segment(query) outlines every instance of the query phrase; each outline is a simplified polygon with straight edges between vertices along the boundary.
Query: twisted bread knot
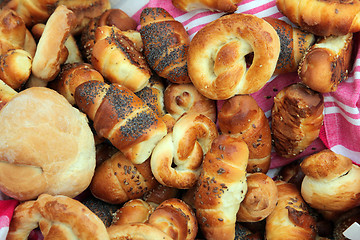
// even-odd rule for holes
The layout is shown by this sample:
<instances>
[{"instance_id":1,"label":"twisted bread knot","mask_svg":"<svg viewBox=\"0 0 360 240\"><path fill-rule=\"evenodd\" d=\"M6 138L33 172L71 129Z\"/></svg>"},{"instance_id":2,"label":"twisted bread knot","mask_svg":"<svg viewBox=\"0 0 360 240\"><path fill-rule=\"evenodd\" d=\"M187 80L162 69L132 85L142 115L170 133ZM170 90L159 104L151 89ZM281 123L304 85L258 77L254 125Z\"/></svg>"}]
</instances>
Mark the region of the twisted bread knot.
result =
<instances>
[{"instance_id":1,"label":"twisted bread knot","mask_svg":"<svg viewBox=\"0 0 360 240\"><path fill-rule=\"evenodd\" d=\"M191 188L195 183L200 173L200 166L201 166L204 154L210 149L212 141L217 137L218 133L214 122L204 115L200 114L184 114L175 124L172 132L168 133L156 146L151 157L151 168L155 177L160 183L164 185L181 189ZM174 163L176 167L171 166Z\"/></svg>"},{"instance_id":2,"label":"twisted bread knot","mask_svg":"<svg viewBox=\"0 0 360 240\"><path fill-rule=\"evenodd\" d=\"M237 94L249 94L258 91L263 87L273 74L276 66L280 51L280 41L276 32L272 26L264 20L253 15L243 14L232 14L220 18L214 21L203 28L195 35L190 44L188 55L188 72L191 80L200 93L209 98L217 100L223 99L227 99ZM251 65L248 69L245 58L249 53L254 53L254 57Z\"/></svg>"}]
</instances>

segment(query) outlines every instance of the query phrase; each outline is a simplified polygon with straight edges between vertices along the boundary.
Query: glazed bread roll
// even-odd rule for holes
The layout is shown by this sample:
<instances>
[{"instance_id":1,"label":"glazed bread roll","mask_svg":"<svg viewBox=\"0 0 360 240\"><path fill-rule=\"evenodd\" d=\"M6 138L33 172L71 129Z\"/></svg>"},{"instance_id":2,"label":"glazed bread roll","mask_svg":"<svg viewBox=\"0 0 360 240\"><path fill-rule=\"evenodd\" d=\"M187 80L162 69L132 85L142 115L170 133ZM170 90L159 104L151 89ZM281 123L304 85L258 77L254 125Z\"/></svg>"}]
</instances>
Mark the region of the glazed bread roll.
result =
<instances>
[{"instance_id":1,"label":"glazed bread roll","mask_svg":"<svg viewBox=\"0 0 360 240\"><path fill-rule=\"evenodd\" d=\"M240 207L237 213L237 221L242 222L257 222L262 220L272 213L277 203L278 199L278 192L277 187L274 181L270 177L263 173L259 173L247 174L247 192L243 201L241 202Z\"/></svg>"},{"instance_id":2,"label":"glazed bread roll","mask_svg":"<svg viewBox=\"0 0 360 240\"><path fill-rule=\"evenodd\" d=\"M314 154L306 158L301 164L301 168L305 175L301 187L301 193L305 201L313 208L327 211L344 212L359 205L360 191L360 167L352 163L351 159L326 149L320 152Z\"/></svg>"},{"instance_id":3,"label":"glazed bread roll","mask_svg":"<svg viewBox=\"0 0 360 240\"><path fill-rule=\"evenodd\" d=\"M316 224L315 220L309 213L307 206L296 187L292 184L281 181L275 181L278 189L278 202L275 208L271 214L267 217L266 222L265 237L267 240L280 239L285 239L289 240L294 239L315 239L316 235Z\"/></svg>"},{"instance_id":4,"label":"glazed bread roll","mask_svg":"<svg viewBox=\"0 0 360 240\"><path fill-rule=\"evenodd\" d=\"M76 104L82 111L86 113L93 122L94 129L99 136L107 139L118 149L123 152L126 157L135 164L140 164L149 158L155 146L167 133L167 129L165 123L139 98L131 91L125 87L117 84L108 84L97 81L87 81L77 87L75 93L75 98Z\"/></svg>"},{"instance_id":5,"label":"glazed bread roll","mask_svg":"<svg viewBox=\"0 0 360 240\"><path fill-rule=\"evenodd\" d=\"M351 33L341 36L333 36L322 38L314 45L308 51L300 63L298 70L298 76L302 82L315 91L323 93L334 92L342 81L346 80L351 69L351 57L353 45L353 34Z\"/></svg>"},{"instance_id":6,"label":"glazed bread roll","mask_svg":"<svg viewBox=\"0 0 360 240\"><path fill-rule=\"evenodd\" d=\"M81 239L86 240L90 239L103 240L109 239L109 237L104 224L97 216L81 203L78 201L68 197L59 195L57 196L53 196L46 194L41 194L37 200L23 202L15 208L14 214L10 224L8 235L6 239L13 240L27 239L31 231L38 227L39 227L45 239L62 239L66 240Z\"/></svg>"},{"instance_id":7,"label":"glazed bread roll","mask_svg":"<svg viewBox=\"0 0 360 240\"><path fill-rule=\"evenodd\" d=\"M2 109L0 113L1 128L0 145L0 153L1 157L0 166L0 191L13 198L20 200L36 199L42 192L54 195L61 194L71 197L75 197L86 189L89 185L94 173L95 163L95 150L94 137L88 123L86 116L70 105L65 98L53 90L41 87L35 87L21 91L15 95Z\"/></svg>"},{"instance_id":8,"label":"glazed bread roll","mask_svg":"<svg viewBox=\"0 0 360 240\"><path fill-rule=\"evenodd\" d=\"M277 0L276 5L280 12L284 14L291 22L297 25L302 29L318 36L342 35L346 35L346 34L360 31L360 3L358 0L342 1L328 1L306 0L305 1L299 0Z\"/></svg>"},{"instance_id":9,"label":"glazed bread roll","mask_svg":"<svg viewBox=\"0 0 360 240\"><path fill-rule=\"evenodd\" d=\"M172 0L173 5L177 8L183 11L189 12L191 11L203 9L208 9L212 11L221 11L229 13L234 13L237 9L237 5L235 5L239 3L243 0Z\"/></svg>"},{"instance_id":10,"label":"glazed bread roll","mask_svg":"<svg viewBox=\"0 0 360 240\"><path fill-rule=\"evenodd\" d=\"M119 151L110 158L97 167L90 185L91 193L97 198L112 204L119 204L127 202L128 200L142 197L145 193L155 187L157 183L153 176L152 172L151 172L149 160L146 161L141 164L134 164L130 161Z\"/></svg>"},{"instance_id":11,"label":"glazed bread roll","mask_svg":"<svg viewBox=\"0 0 360 240\"><path fill-rule=\"evenodd\" d=\"M319 93L314 91L300 83L295 83L284 88L274 97L274 104L272 108L272 130L274 142L274 148L279 155L286 158L291 158L296 156L302 152L318 137L323 121L323 113L324 105L323 96Z\"/></svg>"},{"instance_id":12,"label":"glazed bread roll","mask_svg":"<svg viewBox=\"0 0 360 240\"><path fill-rule=\"evenodd\" d=\"M274 28L266 21L253 15L245 14L233 14L224 16L208 24L196 33L190 44L188 55L188 72L192 82L199 92L210 99L219 100L227 99L237 94L248 94L253 93L259 90L263 87L273 74L276 66L280 51L280 40ZM255 53L252 63L248 69L246 65L245 56L251 53Z\"/></svg>"},{"instance_id":13,"label":"glazed bread roll","mask_svg":"<svg viewBox=\"0 0 360 240\"><path fill-rule=\"evenodd\" d=\"M141 26L140 31L141 36L144 46L144 55L151 68L160 76L174 83L189 83L190 81L187 68L187 55L190 39L184 27L180 22L175 20L164 8L151 8L147 7L141 12L140 21Z\"/></svg>"},{"instance_id":14,"label":"glazed bread roll","mask_svg":"<svg viewBox=\"0 0 360 240\"><path fill-rule=\"evenodd\" d=\"M247 168L247 172L261 172L265 173L269 170L270 164L271 144L272 146L271 132L269 122L263 111L258 105L255 99L250 95L237 95L229 99L225 100L223 105L219 111L218 116L218 123L220 131L224 134L245 141L249 149L249 158Z\"/></svg>"},{"instance_id":15,"label":"glazed bread roll","mask_svg":"<svg viewBox=\"0 0 360 240\"><path fill-rule=\"evenodd\" d=\"M274 74L280 74L290 72L296 72L301 59L302 59L307 50L314 44L315 40L315 35L304 31L298 28L293 26L282 20L271 17L265 17L264 19L272 25L276 31L279 36L280 40L281 49L279 57L276 68Z\"/></svg>"},{"instance_id":16,"label":"glazed bread roll","mask_svg":"<svg viewBox=\"0 0 360 240\"><path fill-rule=\"evenodd\" d=\"M179 119L184 113L200 113L208 117L215 122L216 120L216 102L213 100L207 98L201 94L199 92L194 86L193 84L189 83L187 84L169 84L166 88L164 94L164 102L166 111L172 115L175 119Z\"/></svg>"},{"instance_id":17,"label":"glazed bread roll","mask_svg":"<svg viewBox=\"0 0 360 240\"><path fill-rule=\"evenodd\" d=\"M229 239L233 240L235 236L235 230L236 214L239 209L240 204L243 200L247 191L246 176L246 169L249 153L246 143L237 139L224 135L220 135L213 142L211 148L205 157L201 174L197 183L195 193L195 204L196 214L200 227L205 238L209 240L214 239Z\"/></svg>"},{"instance_id":18,"label":"glazed bread roll","mask_svg":"<svg viewBox=\"0 0 360 240\"><path fill-rule=\"evenodd\" d=\"M194 186L200 174L203 157L208 151L210 149L212 141L216 138L218 134L215 123L213 122L207 117L201 114L184 114L175 124L172 132L168 133L155 147L151 156L151 169L158 182L166 186L182 189L187 189Z\"/></svg>"},{"instance_id":19,"label":"glazed bread roll","mask_svg":"<svg viewBox=\"0 0 360 240\"><path fill-rule=\"evenodd\" d=\"M172 240L174 239L162 231L155 227L145 223L127 223L129 224L115 225L111 226L107 229L110 239L111 240L151 240L157 239L166 240Z\"/></svg>"},{"instance_id":20,"label":"glazed bread roll","mask_svg":"<svg viewBox=\"0 0 360 240\"><path fill-rule=\"evenodd\" d=\"M113 220L112 225L121 225L131 223L146 223L150 215L154 210L154 207L145 201L141 199L133 199L128 201L120 208L114 213L114 217Z\"/></svg>"}]
</instances>

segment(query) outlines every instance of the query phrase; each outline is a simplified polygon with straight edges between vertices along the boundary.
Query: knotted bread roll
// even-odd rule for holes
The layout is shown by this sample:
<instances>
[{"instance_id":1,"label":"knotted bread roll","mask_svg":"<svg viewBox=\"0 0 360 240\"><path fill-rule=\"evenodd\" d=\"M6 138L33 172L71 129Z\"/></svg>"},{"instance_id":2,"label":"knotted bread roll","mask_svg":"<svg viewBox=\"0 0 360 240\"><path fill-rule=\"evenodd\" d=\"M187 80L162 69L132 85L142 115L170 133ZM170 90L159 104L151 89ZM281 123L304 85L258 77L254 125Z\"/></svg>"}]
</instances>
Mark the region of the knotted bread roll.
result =
<instances>
[{"instance_id":1,"label":"knotted bread roll","mask_svg":"<svg viewBox=\"0 0 360 240\"><path fill-rule=\"evenodd\" d=\"M235 5L239 3L243 0L172 0L173 5L177 8L183 11L189 12L191 11L203 9L208 9L214 11L221 11L229 13L234 13L237 9L237 5Z\"/></svg>"},{"instance_id":2,"label":"knotted bread roll","mask_svg":"<svg viewBox=\"0 0 360 240\"><path fill-rule=\"evenodd\" d=\"M131 223L143 223L147 222L150 215L154 210L154 207L145 201L141 199L132 199L128 201L120 208L114 213L114 217L112 223L112 225L121 225Z\"/></svg>"},{"instance_id":3,"label":"knotted bread roll","mask_svg":"<svg viewBox=\"0 0 360 240\"><path fill-rule=\"evenodd\" d=\"M119 225L114 225L110 226L107 230L110 238L110 240L150 240L158 239L165 240L173 240L173 238L157 228L146 223L129 223L125 224Z\"/></svg>"},{"instance_id":4,"label":"knotted bread roll","mask_svg":"<svg viewBox=\"0 0 360 240\"><path fill-rule=\"evenodd\" d=\"M245 14L234 14L224 16L208 24L196 33L190 44L188 55L188 72L192 82L199 92L208 98L216 100L227 99L237 94L248 94L253 93L261 89L273 75L276 66L280 51L280 40L274 28L266 21L253 15ZM251 65L247 69L245 56L254 52L254 57Z\"/></svg>"}]
</instances>

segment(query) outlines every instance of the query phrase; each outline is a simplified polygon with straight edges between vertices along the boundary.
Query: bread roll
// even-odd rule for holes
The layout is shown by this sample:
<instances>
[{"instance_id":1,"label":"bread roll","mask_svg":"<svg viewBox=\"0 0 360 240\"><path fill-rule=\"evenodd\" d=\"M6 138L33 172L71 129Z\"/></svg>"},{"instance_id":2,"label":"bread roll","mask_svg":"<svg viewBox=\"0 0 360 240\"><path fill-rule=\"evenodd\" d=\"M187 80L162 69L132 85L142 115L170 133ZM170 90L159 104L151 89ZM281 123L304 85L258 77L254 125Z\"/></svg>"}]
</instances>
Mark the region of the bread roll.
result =
<instances>
[{"instance_id":1,"label":"bread roll","mask_svg":"<svg viewBox=\"0 0 360 240\"><path fill-rule=\"evenodd\" d=\"M112 224L113 225L121 225L131 223L143 223L147 222L150 214L154 211L154 207L145 201L141 199L132 199L128 201L120 208L114 213L114 218Z\"/></svg>"},{"instance_id":2,"label":"bread roll","mask_svg":"<svg viewBox=\"0 0 360 240\"><path fill-rule=\"evenodd\" d=\"M140 18L140 26L141 24L140 32L144 47L144 55L151 68L160 76L167 79L171 82L176 83L189 83L190 81L187 68L187 55L190 39L183 25L177 21L163 8L152 8L148 7L142 10Z\"/></svg>"},{"instance_id":3,"label":"bread roll","mask_svg":"<svg viewBox=\"0 0 360 240\"><path fill-rule=\"evenodd\" d=\"M210 99L219 100L227 99L237 94L248 94L253 93L261 89L273 75L280 52L280 40L274 28L266 21L253 15L238 13L234 13L215 20L199 30L193 38L190 44L188 54L188 71L192 82L199 92ZM254 52L254 57L249 69L245 60L245 56Z\"/></svg>"},{"instance_id":4,"label":"bread roll","mask_svg":"<svg viewBox=\"0 0 360 240\"><path fill-rule=\"evenodd\" d=\"M170 199L171 198L177 198L177 197L179 193L179 189L162 185L163 184L158 184L157 186L146 193L144 194L143 199L150 204L155 207L156 207L166 200Z\"/></svg>"},{"instance_id":5,"label":"bread roll","mask_svg":"<svg viewBox=\"0 0 360 240\"><path fill-rule=\"evenodd\" d=\"M209 240L214 239L229 239L233 240L235 236L235 230L236 214L240 205L244 198L247 190L246 177L246 169L249 153L246 143L225 135L221 135L213 141L211 148L206 155L203 164L202 171L196 186L195 197L195 204L196 214L200 228L205 238Z\"/></svg>"},{"instance_id":6,"label":"bread roll","mask_svg":"<svg viewBox=\"0 0 360 240\"><path fill-rule=\"evenodd\" d=\"M4 82L1 79L0 82L0 109L4 107L17 93L16 91Z\"/></svg>"},{"instance_id":7,"label":"bread roll","mask_svg":"<svg viewBox=\"0 0 360 240\"><path fill-rule=\"evenodd\" d=\"M238 8L236 4L240 3L243 0L172 0L173 5L177 8L183 11L189 12L191 11L203 9L207 9L213 11L221 11L229 13L231 13L235 12Z\"/></svg>"},{"instance_id":8,"label":"bread roll","mask_svg":"<svg viewBox=\"0 0 360 240\"><path fill-rule=\"evenodd\" d=\"M157 239L166 240L173 240L173 238L168 235L155 227L145 223L127 223L129 224L115 225L111 226L107 229L110 239L111 240L151 240Z\"/></svg>"},{"instance_id":9,"label":"bread roll","mask_svg":"<svg viewBox=\"0 0 360 240\"><path fill-rule=\"evenodd\" d=\"M319 135L320 129L322 125L324 116L323 113L324 105L323 96L319 93L314 91L300 83L295 83L284 88L274 97L274 104L272 108L272 129L275 151L281 156L287 158L291 158L296 156L305 150Z\"/></svg>"},{"instance_id":10,"label":"bread roll","mask_svg":"<svg viewBox=\"0 0 360 240\"><path fill-rule=\"evenodd\" d=\"M334 36L322 38L314 45L308 51L300 63L298 70L298 76L302 82L315 91L323 93L334 92L342 81L346 80L351 69L351 59L353 44L353 34L351 33L341 36Z\"/></svg>"},{"instance_id":11,"label":"bread roll","mask_svg":"<svg viewBox=\"0 0 360 240\"><path fill-rule=\"evenodd\" d=\"M250 95L238 95L226 100L218 113L218 123L220 131L224 134L245 141L249 149L249 156L247 168L247 172L261 172L266 173L269 169L270 165L271 149L272 143L271 132L269 122L263 111L258 105L255 99Z\"/></svg>"},{"instance_id":12,"label":"bread roll","mask_svg":"<svg viewBox=\"0 0 360 240\"><path fill-rule=\"evenodd\" d=\"M0 141L0 156L2 160L0 164L0 191L13 198L20 200L28 200L37 198L40 194L45 193L53 195L61 194L74 198L88 187L93 176L96 163L94 137L88 123L86 116L70 105L65 98L53 90L41 87L34 87L22 91L15 95L0 111L1 130Z\"/></svg>"}]
</instances>

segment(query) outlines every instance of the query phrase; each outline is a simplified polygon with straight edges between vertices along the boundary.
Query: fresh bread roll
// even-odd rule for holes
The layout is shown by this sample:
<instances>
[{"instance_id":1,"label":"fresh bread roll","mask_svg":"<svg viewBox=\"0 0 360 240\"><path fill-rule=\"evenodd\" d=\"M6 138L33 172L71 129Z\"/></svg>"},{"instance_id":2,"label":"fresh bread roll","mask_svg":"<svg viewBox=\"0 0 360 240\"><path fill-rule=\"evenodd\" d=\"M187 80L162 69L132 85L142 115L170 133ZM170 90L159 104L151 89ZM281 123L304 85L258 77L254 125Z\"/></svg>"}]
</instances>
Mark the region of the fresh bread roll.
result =
<instances>
[{"instance_id":1,"label":"fresh bread roll","mask_svg":"<svg viewBox=\"0 0 360 240\"><path fill-rule=\"evenodd\" d=\"M236 214L239 209L240 204L243 200L247 191L246 176L246 169L249 153L246 143L237 139L224 135L221 135L213 141L211 148L206 155L203 164L202 171L196 186L195 197L195 204L196 214L200 227L205 238L209 240L214 239L229 239L233 240L235 236L235 230Z\"/></svg>"},{"instance_id":2,"label":"fresh bread roll","mask_svg":"<svg viewBox=\"0 0 360 240\"><path fill-rule=\"evenodd\" d=\"M203 9L208 9L212 11L220 11L224 12L231 13L235 12L238 8L236 4L240 3L243 0L172 0L173 5L177 8L183 11L189 12L191 11Z\"/></svg>"},{"instance_id":3,"label":"fresh bread roll","mask_svg":"<svg viewBox=\"0 0 360 240\"><path fill-rule=\"evenodd\" d=\"M307 157L301 164L301 168L305 175L301 187L301 193L304 199L311 207L321 210L337 212L343 212L360 205L360 167L352 163L351 159L336 153L327 149Z\"/></svg>"},{"instance_id":4,"label":"fresh bread roll","mask_svg":"<svg viewBox=\"0 0 360 240\"><path fill-rule=\"evenodd\" d=\"M155 147L151 156L151 169L158 182L166 186L182 189L187 189L194 186L199 176L204 155L207 153L211 146L212 141L216 138L218 134L215 123L213 122L207 117L201 114L184 114L175 124L172 132L168 133Z\"/></svg>"},{"instance_id":5,"label":"fresh bread roll","mask_svg":"<svg viewBox=\"0 0 360 240\"><path fill-rule=\"evenodd\" d=\"M323 93L333 92L337 90L338 85L343 81L346 80L351 69L351 59L353 44L353 33L340 36L333 36L322 38L309 49L300 63L298 70L298 76L302 82L315 91Z\"/></svg>"},{"instance_id":6,"label":"fresh bread roll","mask_svg":"<svg viewBox=\"0 0 360 240\"><path fill-rule=\"evenodd\" d=\"M323 122L324 114L323 116L324 103L322 94L314 91L300 83L295 83L284 88L274 97L274 104L272 108L272 129L275 151L281 156L287 158L291 158L296 156L302 152L318 137Z\"/></svg>"},{"instance_id":7,"label":"fresh bread roll","mask_svg":"<svg viewBox=\"0 0 360 240\"><path fill-rule=\"evenodd\" d=\"M247 178L247 192L243 201L241 202L240 207L237 213L237 221L242 222L257 222L262 220L272 213L277 203L278 199L278 192L277 187L274 181L270 177L263 173L259 172L258 173L248 174L246 180Z\"/></svg>"},{"instance_id":8,"label":"fresh bread roll","mask_svg":"<svg viewBox=\"0 0 360 240\"><path fill-rule=\"evenodd\" d=\"M16 91L4 82L5 81L0 80L0 109L1 109L15 96L18 92Z\"/></svg>"},{"instance_id":9,"label":"fresh bread roll","mask_svg":"<svg viewBox=\"0 0 360 240\"><path fill-rule=\"evenodd\" d=\"M95 36L95 43L91 52L92 55L91 62L95 69L97 70L106 78L111 82L120 84L135 92L139 91L147 85L152 74L150 69L143 55L134 47L134 43L119 30L116 27L102 26L96 29Z\"/></svg>"},{"instance_id":10,"label":"fresh bread roll","mask_svg":"<svg viewBox=\"0 0 360 240\"><path fill-rule=\"evenodd\" d=\"M120 208L114 213L114 219L113 217L112 225L121 225L131 223L143 223L147 222L150 214L154 211L154 207L145 201L141 199L132 199L128 201Z\"/></svg>"},{"instance_id":11,"label":"fresh bread roll","mask_svg":"<svg viewBox=\"0 0 360 240\"><path fill-rule=\"evenodd\" d=\"M15 208L14 214L10 224L8 235L6 239L10 240L27 239L31 231L38 227L39 227L45 239L57 239L70 240L77 239L90 240L88 239L104 240L109 239L109 237L104 223L92 212L88 208L78 201L68 197L59 195L57 196L53 196L46 194L41 194L37 200L23 202Z\"/></svg>"},{"instance_id":12,"label":"fresh bread roll","mask_svg":"<svg viewBox=\"0 0 360 240\"><path fill-rule=\"evenodd\" d=\"M148 7L142 10L140 18L140 33L144 46L144 55L151 68L160 76L174 83L189 83L190 81L187 68L187 55L190 39L184 27L180 22L175 20L164 8L152 8Z\"/></svg>"},{"instance_id":13,"label":"fresh bread roll","mask_svg":"<svg viewBox=\"0 0 360 240\"><path fill-rule=\"evenodd\" d=\"M70 105L65 98L53 90L41 87L34 87L22 91L15 95L0 111L1 130L0 143L0 155L2 160L0 164L0 191L13 198L20 200L34 199L44 192L53 195L61 194L71 197L75 197L86 189L89 185L94 173L95 163L95 147L93 135L88 123L86 116Z\"/></svg>"},{"instance_id":14,"label":"fresh bread roll","mask_svg":"<svg viewBox=\"0 0 360 240\"><path fill-rule=\"evenodd\" d=\"M127 223L129 224L115 225L111 226L107 229L110 239L111 240L151 240L157 239L166 240L172 240L174 239L162 231L155 227L145 223Z\"/></svg>"},{"instance_id":15,"label":"fresh bread roll","mask_svg":"<svg viewBox=\"0 0 360 240\"><path fill-rule=\"evenodd\" d=\"M314 44L315 40L315 35L304 31L298 28L293 26L282 20L271 17L265 17L264 19L272 25L276 31L279 36L281 49L279 57L276 68L274 74L280 74L290 72L296 72L301 59L302 59L307 50Z\"/></svg>"},{"instance_id":16,"label":"fresh bread roll","mask_svg":"<svg viewBox=\"0 0 360 240\"><path fill-rule=\"evenodd\" d=\"M142 197L145 193L155 187L157 183L152 174L149 159L141 164L134 164L125 157L121 152L117 152L110 158L97 167L90 185L90 190L95 197L111 204L121 204L127 202L128 200Z\"/></svg>"},{"instance_id":17,"label":"fresh bread roll","mask_svg":"<svg viewBox=\"0 0 360 240\"><path fill-rule=\"evenodd\" d=\"M315 239L316 235L316 223L314 218L310 214L307 206L296 187L292 184L281 181L275 181L278 189L278 202L275 208L271 214L267 217L266 222L266 226L265 237L267 240L280 239L285 239L289 240L294 239Z\"/></svg>"},{"instance_id":18,"label":"fresh bread roll","mask_svg":"<svg viewBox=\"0 0 360 240\"><path fill-rule=\"evenodd\" d=\"M146 193L144 194L143 198L146 202L155 207L159 206L162 202L171 198L177 198L179 191L179 189L171 187L166 186L161 184L158 184L157 186Z\"/></svg>"},{"instance_id":19,"label":"fresh bread roll","mask_svg":"<svg viewBox=\"0 0 360 240\"><path fill-rule=\"evenodd\" d=\"M303 1L297 0L277 0L276 5L279 11L285 15L291 22L297 25L302 29L318 36L343 35L360 31L360 1L327 1L307 0Z\"/></svg>"},{"instance_id":20,"label":"fresh bread roll","mask_svg":"<svg viewBox=\"0 0 360 240\"><path fill-rule=\"evenodd\" d=\"M218 123L220 131L224 134L245 141L249 149L249 158L247 168L247 172L261 172L265 173L269 170L270 164L272 140L269 122L263 111L258 105L255 99L250 95L237 95L224 101L224 103L218 113Z\"/></svg>"},{"instance_id":21,"label":"fresh bread roll","mask_svg":"<svg viewBox=\"0 0 360 240\"><path fill-rule=\"evenodd\" d=\"M75 98L76 104L82 111L86 113L93 122L94 129L99 136L107 139L117 148L131 161L136 164L140 164L149 158L154 148L161 139L166 135L167 131L165 123L139 98L135 94L125 87L117 84L108 84L97 81L87 81L77 87L75 93Z\"/></svg>"},{"instance_id":22,"label":"fresh bread roll","mask_svg":"<svg viewBox=\"0 0 360 240\"><path fill-rule=\"evenodd\" d=\"M207 98L201 94L199 92L194 86L193 84L189 83L187 84L169 84L166 88L164 94L164 102L166 111L170 114L176 119L178 119L185 113L200 113L208 117L215 122L216 120L216 102L213 100Z\"/></svg>"},{"instance_id":23,"label":"fresh bread roll","mask_svg":"<svg viewBox=\"0 0 360 240\"><path fill-rule=\"evenodd\" d=\"M280 40L274 28L266 21L253 15L238 13L228 15L224 16L208 24L197 32L190 44L188 55L188 72L192 82L199 92L210 99L219 100L227 99L237 94L248 94L253 93L261 89L273 75L276 66L280 51ZM245 56L254 52L254 57L249 69L245 60Z\"/></svg>"},{"instance_id":24,"label":"fresh bread roll","mask_svg":"<svg viewBox=\"0 0 360 240\"><path fill-rule=\"evenodd\" d=\"M302 160L303 159L298 159L282 167L279 171L276 177L278 179L286 182L291 183L295 185L299 191L301 190L301 186L304 176L304 174L302 170L301 169L300 164Z\"/></svg>"}]
</instances>

